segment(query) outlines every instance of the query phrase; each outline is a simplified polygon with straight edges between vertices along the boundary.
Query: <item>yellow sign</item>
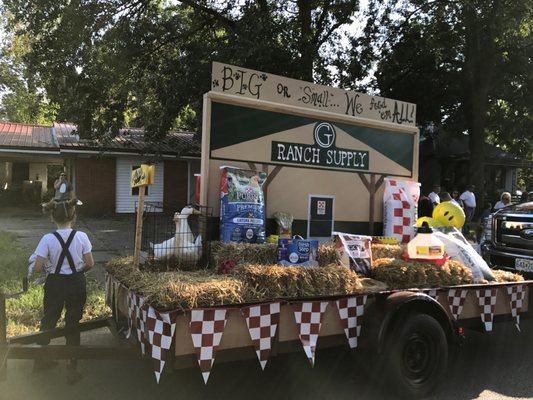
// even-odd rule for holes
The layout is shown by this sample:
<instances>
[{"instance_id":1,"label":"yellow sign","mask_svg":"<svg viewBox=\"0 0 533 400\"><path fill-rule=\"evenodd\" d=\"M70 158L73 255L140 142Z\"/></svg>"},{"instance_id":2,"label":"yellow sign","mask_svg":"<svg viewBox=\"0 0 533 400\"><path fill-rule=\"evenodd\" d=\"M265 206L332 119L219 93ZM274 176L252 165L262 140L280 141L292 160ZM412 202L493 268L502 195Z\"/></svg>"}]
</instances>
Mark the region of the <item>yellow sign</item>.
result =
<instances>
[{"instance_id":1,"label":"yellow sign","mask_svg":"<svg viewBox=\"0 0 533 400\"><path fill-rule=\"evenodd\" d=\"M131 178L131 188L138 187L153 184L154 180L155 172L155 165L147 165L143 164L138 168L132 171Z\"/></svg>"}]
</instances>

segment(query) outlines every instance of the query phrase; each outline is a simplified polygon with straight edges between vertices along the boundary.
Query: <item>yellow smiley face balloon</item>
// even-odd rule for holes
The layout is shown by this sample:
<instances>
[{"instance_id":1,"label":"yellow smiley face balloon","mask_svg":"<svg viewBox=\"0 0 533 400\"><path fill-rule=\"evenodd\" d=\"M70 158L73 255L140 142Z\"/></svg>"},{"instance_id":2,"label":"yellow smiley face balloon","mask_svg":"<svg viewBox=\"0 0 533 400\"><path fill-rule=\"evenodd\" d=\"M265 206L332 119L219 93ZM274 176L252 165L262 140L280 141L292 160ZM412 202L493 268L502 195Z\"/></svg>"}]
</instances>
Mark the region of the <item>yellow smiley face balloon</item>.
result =
<instances>
[{"instance_id":1,"label":"yellow smiley face balloon","mask_svg":"<svg viewBox=\"0 0 533 400\"><path fill-rule=\"evenodd\" d=\"M456 204L449 201L447 201L439 204L435 207L432 214L433 218L437 220L444 226L454 227L458 229L462 228L465 222L465 214L462 208Z\"/></svg>"},{"instance_id":2,"label":"yellow smiley face balloon","mask_svg":"<svg viewBox=\"0 0 533 400\"><path fill-rule=\"evenodd\" d=\"M421 227L423 223L423 222L427 222L430 228L431 227L439 227L444 225L439 221L433 218L429 217L421 217L417 219L416 223L416 227Z\"/></svg>"}]
</instances>

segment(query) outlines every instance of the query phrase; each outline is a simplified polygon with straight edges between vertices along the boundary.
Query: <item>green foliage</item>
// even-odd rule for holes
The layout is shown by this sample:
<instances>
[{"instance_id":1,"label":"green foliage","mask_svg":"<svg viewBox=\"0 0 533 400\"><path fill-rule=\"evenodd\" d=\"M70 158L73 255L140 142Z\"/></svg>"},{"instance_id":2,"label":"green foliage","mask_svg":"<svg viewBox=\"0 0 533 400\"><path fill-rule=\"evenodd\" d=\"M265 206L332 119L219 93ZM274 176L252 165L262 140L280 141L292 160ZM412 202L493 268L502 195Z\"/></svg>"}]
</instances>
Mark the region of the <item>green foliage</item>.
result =
<instances>
[{"instance_id":1,"label":"green foliage","mask_svg":"<svg viewBox=\"0 0 533 400\"><path fill-rule=\"evenodd\" d=\"M533 59L530 52L533 47L533 0L488 0L432 1L408 0L399 2L392 0L370 0L364 37L352 38L352 52L341 59L341 81L353 86L371 71L376 78L368 86L386 96L417 103L417 120L421 123L431 121L440 126L442 132L459 135L467 132L469 136L470 164L469 179L479 188L484 187L484 142L491 142L528 159L532 159L533 101Z\"/></svg>"},{"instance_id":2,"label":"green foliage","mask_svg":"<svg viewBox=\"0 0 533 400\"><path fill-rule=\"evenodd\" d=\"M51 102L58 104L57 119L76 122L80 134L84 136L116 134L121 126L143 126L154 141L172 128L199 130L203 94L210 89L211 61L221 61L300 78L330 82L332 78L328 67L332 54L327 50L339 40L338 29L349 22L358 8L358 0L299 0L294 2L267 0L241 2L211 0L203 1L185 0L176 2L125 0L50 1L30 2L19 0L5 0L5 7L13 16L11 23L18 35L27 34L33 38L29 52L24 56L25 64L33 71Z\"/></svg>"},{"instance_id":3,"label":"green foliage","mask_svg":"<svg viewBox=\"0 0 533 400\"><path fill-rule=\"evenodd\" d=\"M3 31L3 27L0 23L0 38L4 37L0 44L0 91L1 95L0 110L0 120L6 120L14 122L45 124L49 124L54 121L57 107L49 102L43 91L38 89L37 85L32 72L24 62L24 58L30 50L30 40L27 34L15 35Z\"/></svg>"}]
</instances>

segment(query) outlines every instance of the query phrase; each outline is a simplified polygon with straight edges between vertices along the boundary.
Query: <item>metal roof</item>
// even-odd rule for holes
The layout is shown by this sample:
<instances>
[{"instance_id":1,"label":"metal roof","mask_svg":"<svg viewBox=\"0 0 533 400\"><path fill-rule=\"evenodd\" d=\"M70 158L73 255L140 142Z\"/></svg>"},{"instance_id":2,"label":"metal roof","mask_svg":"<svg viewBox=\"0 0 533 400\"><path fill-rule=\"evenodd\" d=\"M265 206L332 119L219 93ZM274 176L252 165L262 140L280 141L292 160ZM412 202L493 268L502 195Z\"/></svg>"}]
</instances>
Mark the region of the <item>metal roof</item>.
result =
<instances>
[{"instance_id":1,"label":"metal roof","mask_svg":"<svg viewBox=\"0 0 533 400\"><path fill-rule=\"evenodd\" d=\"M193 132L186 132L170 131L165 138L154 143L145 141L144 136L144 129L140 128L124 128L120 130L118 135L100 139L86 139L80 138L76 131L76 126L72 124L62 123L54 123L55 133L61 149L75 150L112 151L118 152L153 153L196 156L200 154L200 144L195 138Z\"/></svg>"},{"instance_id":2,"label":"metal roof","mask_svg":"<svg viewBox=\"0 0 533 400\"><path fill-rule=\"evenodd\" d=\"M54 139L52 133L52 127L39 125L4 122L0 121L0 148L17 149L30 149L38 151L47 151L54 150L59 152L59 145Z\"/></svg>"},{"instance_id":3,"label":"metal roof","mask_svg":"<svg viewBox=\"0 0 533 400\"><path fill-rule=\"evenodd\" d=\"M200 144L193 133L189 132L170 131L165 138L154 143L144 141L144 130L140 128L125 128L120 130L117 136L100 139L83 139L77 134L75 125L68 123L56 123L52 126L35 125L4 122L0 122L0 149L20 149L38 151L49 150L74 152L95 151L103 153L108 152L173 155L182 156L200 156Z\"/></svg>"}]
</instances>

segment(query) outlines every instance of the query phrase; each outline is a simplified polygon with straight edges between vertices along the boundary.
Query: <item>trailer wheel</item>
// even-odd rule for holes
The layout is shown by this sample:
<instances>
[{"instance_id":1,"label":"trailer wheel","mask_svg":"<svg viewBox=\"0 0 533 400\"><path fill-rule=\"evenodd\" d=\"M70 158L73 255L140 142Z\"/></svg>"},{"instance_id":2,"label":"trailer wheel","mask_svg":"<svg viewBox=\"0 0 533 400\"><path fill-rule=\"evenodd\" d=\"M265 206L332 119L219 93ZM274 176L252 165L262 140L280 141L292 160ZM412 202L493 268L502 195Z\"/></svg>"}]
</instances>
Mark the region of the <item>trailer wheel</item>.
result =
<instances>
[{"instance_id":1,"label":"trailer wheel","mask_svg":"<svg viewBox=\"0 0 533 400\"><path fill-rule=\"evenodd\" d=\"M390 379L397 394L407 398L421 398L426 396L436 389L446 371L448 360L448 346L446 336L439 323L432 317L426 314L411 314L399 320L394 329L390 333L385 350L385 376Z\"/></svg>"}]
</instances>

